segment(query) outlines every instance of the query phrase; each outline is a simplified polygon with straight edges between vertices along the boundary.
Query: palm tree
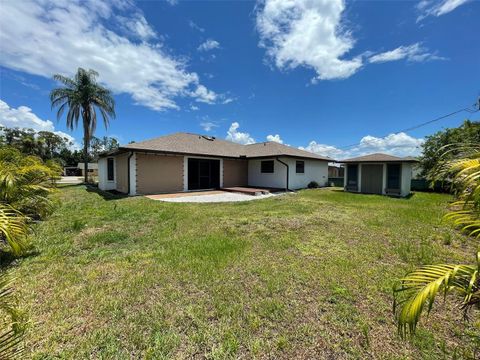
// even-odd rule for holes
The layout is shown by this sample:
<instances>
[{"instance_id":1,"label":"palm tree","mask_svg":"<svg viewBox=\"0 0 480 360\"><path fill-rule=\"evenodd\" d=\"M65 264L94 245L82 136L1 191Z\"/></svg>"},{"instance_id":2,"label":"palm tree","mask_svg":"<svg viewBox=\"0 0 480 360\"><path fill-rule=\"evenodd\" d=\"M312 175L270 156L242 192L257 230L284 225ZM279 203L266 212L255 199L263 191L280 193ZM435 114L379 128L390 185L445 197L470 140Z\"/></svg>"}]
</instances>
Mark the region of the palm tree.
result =
<instances>
[{"instance_id":1,"label":"palm tree","mask_svg":"<svg viewBox=\"0 0 480 360\"><path fill-rule=\"evenodd\" d=\"M88 152L90 140L94 134L97 123L96 111L99 110L102 116L105 127L107 127L109 122L109 118L115 118L114 101L112 94L109 90L97 83L96 79L98 75L96 71L79 68L73 79L59 74L54 75L53 79L64 85L64 87L53 89L50 94L52 108L58 107L57 118L59 121L67 107L68 109L66 120L67 126L71 131L78 126L78 122L81 116L83 122L84 142L83 146L84 164L84 175L85 183L88 183Z\"/></svg>"},{"instance_id":2,"label":"palm tree","mask_svg":"<svg viewBox=\"0 0 480 360\"><path fill-rule=\"evenodd\" d=\"M399 332L404 337L408 332L415 333L416 327L425 308L430 312L437 295L442 294L444 298L449 294L455 294L460 301L461 307L464 311L480 306L480 251L476 257L475 264L451 264L427 265L408 273L394 290L395 297L394 308L396 310ZM475 237L480 238L480 146L468 144L460 147L461 155L451 160L441 161L433 171L443 179L448 178L451 182L457 198L451 205L451 211L444 217L467 234Z\"/></svg>"}]
</instances>

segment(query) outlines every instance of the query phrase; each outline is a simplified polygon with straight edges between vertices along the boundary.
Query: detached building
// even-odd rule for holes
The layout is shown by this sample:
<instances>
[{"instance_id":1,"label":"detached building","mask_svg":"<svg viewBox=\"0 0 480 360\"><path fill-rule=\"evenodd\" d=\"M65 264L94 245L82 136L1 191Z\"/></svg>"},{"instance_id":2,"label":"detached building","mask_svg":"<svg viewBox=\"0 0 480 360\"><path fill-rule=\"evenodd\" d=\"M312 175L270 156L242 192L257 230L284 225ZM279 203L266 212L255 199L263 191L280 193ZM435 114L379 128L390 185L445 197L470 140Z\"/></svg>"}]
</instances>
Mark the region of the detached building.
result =
<instances>
[{"instance_id":1,"label":"detached building","mask_svg":"<svg viewBox=\"0 0 480 360\"><path fill-rule=\"evenodd\" d=\"M402 158L390 155L378 153L352 158L341 161L345 166L345 170L344 187L345 191L372 194L378 194L405 197L409 195L411 191L412 165L418 162L415 158L410 157Z\"/></svg>"},{"instance_id":2,"label":"detached building","mask_svg":"<svg viewBox=\"0 0 480 360\"><path fill-rule=\"evenodd\" d=\"M112 152L102 155L99 160L99 189L104 190L113 190L132 195L166 193L234 187L255 187L293 190L307 187L310 182L315 181L321 186L326 186L328 178L328 164L332 159L274 142L266 142L247 145L243 145L209 136L186 133L177 133L123 146Z\"/></svg>"}]
</instances>

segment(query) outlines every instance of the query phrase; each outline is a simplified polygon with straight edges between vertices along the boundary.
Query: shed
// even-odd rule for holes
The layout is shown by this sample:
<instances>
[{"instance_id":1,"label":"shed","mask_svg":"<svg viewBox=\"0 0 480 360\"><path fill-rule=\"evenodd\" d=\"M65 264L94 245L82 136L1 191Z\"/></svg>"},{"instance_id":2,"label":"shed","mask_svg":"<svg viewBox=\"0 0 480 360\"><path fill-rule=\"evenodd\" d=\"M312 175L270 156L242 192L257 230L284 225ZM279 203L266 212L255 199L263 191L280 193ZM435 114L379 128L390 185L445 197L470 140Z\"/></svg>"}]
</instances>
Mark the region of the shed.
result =
<instances>
[{"instance_id":1,"label":"shed","mask_svg":"<svg viewBox=\"0 0 480 360\"><path fill-rule=\"evenodd\" d=\"M406 197L411 193L412 165L419 161L412 157L398 157L386 154L376 153L367 155L354 158L346 159L340 162L345 164L345 169L344 187L345 191L372 194L377 194Z\"/></svg>"}]
</instances>

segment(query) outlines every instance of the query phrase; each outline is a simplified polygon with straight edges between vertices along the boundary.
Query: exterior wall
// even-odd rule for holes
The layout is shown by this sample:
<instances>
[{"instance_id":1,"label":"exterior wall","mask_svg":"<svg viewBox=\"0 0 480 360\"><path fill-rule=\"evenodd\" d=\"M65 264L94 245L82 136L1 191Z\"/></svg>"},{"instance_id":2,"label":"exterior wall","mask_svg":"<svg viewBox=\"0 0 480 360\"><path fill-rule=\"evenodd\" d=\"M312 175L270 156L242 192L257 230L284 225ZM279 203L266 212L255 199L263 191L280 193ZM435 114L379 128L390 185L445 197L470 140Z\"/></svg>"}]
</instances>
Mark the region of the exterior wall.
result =
<instances>
[{"instance_id":1,"label":"exterior wall","mask_svg":"<svg viewBox=\"0 0 480 360\"><path fill-rule=\"evenodd\" d=\"M130 184L129 195L133 195L131 196L137 195L137 183L136 179L137 174L136 170L137 166L136 162L137 154L135 153L134 152L130 158Z\"/></svg>"},{"instance_id":2,"label":"exterior wall","mask_svg":"<svg viewBox=\"0 0 480 360\"><path fill-rule=\"evenodd\" d=\"M136 165L132 171L135 172L136 183L135 194L149 194L175 192L183 191L184 175L183 162L184 156L170 156L162 155L137 153L134 161Z\"/></svg>"},{"instance_id":3,"label":"exterior wall","mask_svg":"<svg viewBox=\"0 0 480 360\"><path fill-rule=\"evenodd\" d=\"M270 159L256 159L248 160L248 186L259 187L284 188L286 187L286 166L272 158ZM261 173L261 162L266 160L274 160L274 173Z\"/></svg>"},{"instance_id":4,"label":"exterior wall","mask_svg":"<svg viewBox=\"0 0 480 360\"><path fill-rule=\"evenodd\" d=\"M402 163L401 174L401 196L405 196L404 197L409 195L411 191L412 168L412 163Z\"/></svg>"},{"instance_id":5,"label":"exterior wall","mask_svg":"<svg viewBox=\"0 0 480 360\"><path fill-rule=\"evenodd\" d=\"M312 160L305 159L285 158L281 158L281 160L289 165L289 188L293 190L299 189L306 188L311 181L315 181L322 187L328 185L328 161ZM296 174L296 160L303 161L305 165L303 174Z\"/></svg>"},{"instance_id":6,"label":"exterior wall","mask_svg":"<svg viewBox=\"0 0 480 360\"><path fill-rule=\"evenodd\" d=\"M98 161L98 169L99 183L98 185L100 190L107 191L116 189L116 178L117 180L115 161L114 164L114 180L112 181L108 181L107 159L108 158L100 158Z\"/></svg>"},{"instance_id":7,"label":"exterior wall","mask_svg":"<svg viewBox=\"0 0 480 360\"><path fill-rule=\"evenodd\" d=\"M289 189L295 190L296 189L306 188L311 181L315 181L321 186L327 185L328 179L328 161L301 159L287 157L283 157L279 159L289 165ZM286 166L275 159L253 159L248 161L248 185L250 186L278 188L286 188ZM261 162L266 160L274 160L274 173L261 173ZM302 174L296 174L296 160L305 161L305 172Z\"/></svg>"},{"instance_id":8,"label":"exterior wall","mask_svg":"<svg viewBox=\"0 0 480 360\"><path fill-rule=\"evenodd\" d=\"M128 158L131 153L126 153L115 156L115 160L114 167L116 170L115 178L116 180L116 190L125 194L129 193L128 184Z\"/></svg>"},{"instance_id":9,"label":"exterior wall","mask_svg":"<svg viewBox=\"0 0 480 360\"><path fill-rule=\"evenodd\" d=\"M412 167L412 163L402 163L401 169L401 173L400 196L404 197L408 196L411 192ZM383 167L382 176L382 194L386 196L387 180L387 163L382 163ZM363 165L369 163L361 163L357 165L359 165L358 192L361 192L361 170ZM347 177L345 178L344 184L346 188L347 182Z\"/></svg>"},{"instance_id":10,"label":"exterior wall","mask_svg":"<svg viewBox=\"0 0 480 360\"><path fill-rule=\"evenodd\" d=\"M223 178L223 187L248 186L248 160L237 160L223 159L223 171L221 175Z\"/></svg>"}]
</instances>

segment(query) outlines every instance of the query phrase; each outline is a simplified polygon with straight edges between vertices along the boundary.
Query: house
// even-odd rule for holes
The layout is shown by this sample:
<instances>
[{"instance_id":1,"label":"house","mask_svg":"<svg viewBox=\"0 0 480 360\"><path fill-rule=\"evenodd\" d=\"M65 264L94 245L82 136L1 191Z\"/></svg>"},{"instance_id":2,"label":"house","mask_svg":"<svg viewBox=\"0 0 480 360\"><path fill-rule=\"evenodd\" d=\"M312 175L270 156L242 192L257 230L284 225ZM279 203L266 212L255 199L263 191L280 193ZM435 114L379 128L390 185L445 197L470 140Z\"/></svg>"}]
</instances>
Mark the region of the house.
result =
<instances>
[{"instance_id":1,"label":"house","mask_svg":"<svg viewBox=\"0 0 480 360\"><path fill-rule=\"evenodd\" d=\"M88 166L88 172L89 176L98 176L98 163L90 163L89 161ZM80 176L84 176L84 164L85 163L81 162L77 164L77 167L80 171Z\"/></svg>"},{"instance_id":2,"label":"house","mask_svg":"<svg viewBox=\"0 0 480 360\"><path fill-rule=\"evenodd\" d=\"M402 158L386 154L376 153L368 155L352 158L341 161L346 166L344 182L344 187L345 191L373 194L378 194L398 196L404 197L410 195L412 172L412 165L419 161L411 157Z\"/></svg>"},{"instance_id":3,"label":"house","mask_svg":"<svg viewBox=\"0 0 480 360\"><path fill-rule=\"evenodd\" d=\"M74 166L68 166L64 167L64 173L63 171L64 176L83 176L84 170L84 164L85 163L81 162ZM96 163L88 163L88 172L90 176L98 176L98 164Z\"/></svg>"},{"instance_id":4,"label":"house","mask_svg":"<svg viewBox=\"0 0 480 360\"><path fill-rule=\"evenodd\" d=\"M333 165L329 165L328 168L328 177L331 178L343 178L344 176L344 168L340 166Z\"/></svg>"},{"instance_id":5,"label":"house","mask_svg":"<svg viewBox=\"0 0 480 360\"><path fill-rule=\"evenodd\" d=\"M315 181L322 186L326 185L328 178L328 163L332 159L274 142L268 142L244 145L209 136L186 133L173 134L123 146L112 152L102 155L99 160L99 188L103 190L115 190L132 195L178 192L244 186L295 190L306 187L311 181Z\"/></svg>"}]
</instances>

